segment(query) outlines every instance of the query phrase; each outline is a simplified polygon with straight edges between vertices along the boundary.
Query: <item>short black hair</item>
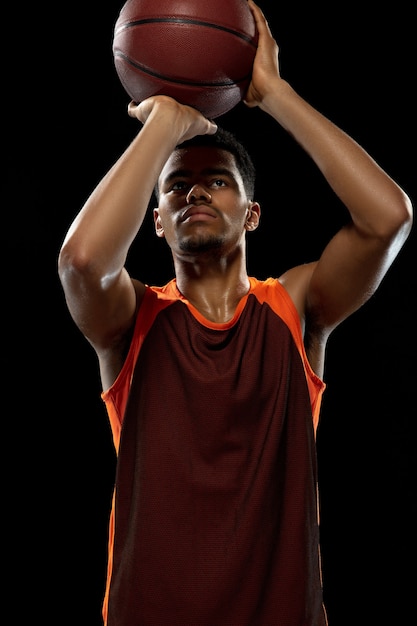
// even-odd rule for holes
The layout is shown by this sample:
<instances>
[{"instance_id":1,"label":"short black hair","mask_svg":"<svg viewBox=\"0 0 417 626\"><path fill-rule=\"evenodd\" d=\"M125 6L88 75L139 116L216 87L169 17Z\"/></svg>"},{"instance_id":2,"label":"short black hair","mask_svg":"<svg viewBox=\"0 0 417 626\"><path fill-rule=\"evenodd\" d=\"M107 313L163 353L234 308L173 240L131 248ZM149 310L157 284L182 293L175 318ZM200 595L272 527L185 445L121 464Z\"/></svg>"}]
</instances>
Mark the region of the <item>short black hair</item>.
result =
<instances>
[{"instance_id":1,"label":"short black hair","mask_svg":"<svg viewBox=\"0 0 417 626\"><path fill-rule=\"evenodd\" d=\"M198 135L177 145L175 149L180 149L190 147L212 147L225 150L232 154L235 159L237 167L241 175L246 193L249 199L253 200L255 189L255 184L256 172L254 164L250 155L246 148L237 138L232 132L218 126L216 133L212 135ZM159 197L157 185L155 189L155 194L157 198Z\"/></svg>"}]
</instances>

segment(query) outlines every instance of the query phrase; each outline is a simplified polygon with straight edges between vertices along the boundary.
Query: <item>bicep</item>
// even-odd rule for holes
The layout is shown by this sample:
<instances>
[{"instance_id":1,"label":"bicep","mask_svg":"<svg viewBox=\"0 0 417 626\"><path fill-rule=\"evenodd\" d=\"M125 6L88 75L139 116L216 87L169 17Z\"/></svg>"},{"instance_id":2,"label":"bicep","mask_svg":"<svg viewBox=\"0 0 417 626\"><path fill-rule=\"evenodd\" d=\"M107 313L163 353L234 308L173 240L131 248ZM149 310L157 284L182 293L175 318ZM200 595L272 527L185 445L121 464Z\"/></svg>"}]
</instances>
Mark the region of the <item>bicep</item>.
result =
<instances>
[{"instance_id":1,"label":"bicep","mask_svg":"<svg viewBox=\"0 0 417 626\"><path fill-rule=\"evenodd\" d=\"M398 251L397 247L386 240L364 235L352 225L346 225L328 243L318 261L294 267L280 277L280 281L289 293L299 314L307 356L312 367L319 376L323 376L325 347L329 334L344 320L357 310L373 295L392 263Z\"/></svg>"},{"instance_id":2,"label":"bicep","mask_svg":"<svg viewBox=\"0 0 417 626\"><path fill-rule=\"evenodd\" d=\"M74 321L82 333L89 341L97 351L106 350L119 340L118 339L128 332L133 322L138 303L145 288L141 283L132 280L124 268L117 279L106 285L85 275L68 277L63 283L67 306Z\"/></svg>"},{"instance_id":3,"label":"bicep","mask_svg":"<svg viewBox=\"0 0 417 626\"><path fill-rule=\"evenodd\" d=\"M352 224L348 224L337 233L327 245L313 271L306 295L306 314L312 318L320 328L331 330L363 305L374 293L395 258L396 252L385 239L368 236L357 230Z\"/></svg>"}]
</instances>

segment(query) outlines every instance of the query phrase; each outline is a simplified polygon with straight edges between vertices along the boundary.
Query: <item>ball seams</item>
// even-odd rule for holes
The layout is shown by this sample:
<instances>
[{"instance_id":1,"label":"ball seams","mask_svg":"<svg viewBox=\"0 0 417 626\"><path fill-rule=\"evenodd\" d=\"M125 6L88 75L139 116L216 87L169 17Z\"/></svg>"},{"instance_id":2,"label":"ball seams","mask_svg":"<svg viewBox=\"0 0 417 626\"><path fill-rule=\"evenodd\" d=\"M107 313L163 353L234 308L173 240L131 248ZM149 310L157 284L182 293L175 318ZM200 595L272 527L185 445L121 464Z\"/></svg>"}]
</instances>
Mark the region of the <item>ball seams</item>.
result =
<instances>
[{"instance_id":1,"label":"ball seams","mask_svg":"<svg viewBox=\"0 0 417 626\"><path fill-rule=\"evenodd\" d=\"M226 32L241 39L256 48L257 46L257 41L245 34L227 27L211 23L211 22L190 19L178 18L146 18L146 19L130 21L120 25L116 24L115 31L115 38L123 31L127 29L145 24L154 23L162 23L186 25L198 26L202 26Z\"/></svg>"}]
</instances>

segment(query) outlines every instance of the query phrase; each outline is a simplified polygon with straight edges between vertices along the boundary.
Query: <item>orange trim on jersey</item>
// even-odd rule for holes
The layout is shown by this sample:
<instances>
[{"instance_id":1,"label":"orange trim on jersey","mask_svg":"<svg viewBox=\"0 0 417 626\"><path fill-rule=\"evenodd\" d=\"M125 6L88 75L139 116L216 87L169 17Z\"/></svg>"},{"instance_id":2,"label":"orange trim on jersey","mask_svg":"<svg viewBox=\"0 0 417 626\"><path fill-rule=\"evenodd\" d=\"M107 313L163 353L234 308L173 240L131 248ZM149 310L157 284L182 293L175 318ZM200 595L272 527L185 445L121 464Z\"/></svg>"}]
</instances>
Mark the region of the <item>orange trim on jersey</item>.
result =
<instances>
[{"instance_id":1,"label":"orange trim on jersey","mask_svg":"<svg viewBox=\"0 0 417 626\"><path fill-rule=\"evenodd\" d=\"M232 319L224 323L216 323L206 319L178 290L175 278L162 287L147 287L143 300L138 312L133 339L126 360L118 377L111 387L101 394L108 413L116 452L119 448L121 427L135 364L142 344L156 316L162 309L176 301L181 300L188 308L193 315L202 325L215 330L226 330L234 325L239 318L245 306L248 296L253 293L260 303L267 302L277 315L283 319L288 327L298 348L304 367L310 395L313 417L314 429L317 430L322 395L326 385L313 371L306 355L299 318L296 308L287 291L277 279L271 278L261 281L250 276L250 290L239 302Z\"/></svg>"}]
</instances>

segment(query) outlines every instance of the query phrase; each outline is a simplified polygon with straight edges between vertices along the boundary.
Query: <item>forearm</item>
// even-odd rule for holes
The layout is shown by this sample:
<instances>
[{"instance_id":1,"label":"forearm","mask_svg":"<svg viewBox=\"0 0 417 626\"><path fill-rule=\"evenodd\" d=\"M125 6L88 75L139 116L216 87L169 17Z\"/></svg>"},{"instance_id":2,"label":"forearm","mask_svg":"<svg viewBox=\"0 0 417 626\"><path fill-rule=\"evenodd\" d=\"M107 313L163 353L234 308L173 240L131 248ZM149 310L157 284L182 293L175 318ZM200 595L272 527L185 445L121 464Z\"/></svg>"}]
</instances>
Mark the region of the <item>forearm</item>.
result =
<instances>
[{"instance_id":1,"label":"forearm","mask_svg":"<svg viewBox=\"0 0 417 626\"><path fill-rule=\"evenodd\" d=\"M171 121L162 117L154 118L150 116L143 127L123 154L104 177L92 193L70 228L64 243L64 249L70 250L73 257L78 257L80 263L87 266L93 264L97 272L104 276L110 276L120 271L124 264L130 246L143 222L158 175L177 140Z\"/></svg>"},{"instance_id":2,"label":"forearm","mask_svg":"<svg viewBox=\"0 0 417 626\"><path fill-rule=\"evenodd\" d=\"M123 269L129 249L143 222L155 184L166 161L177 144L195 135L215 132L217 126L191 107L182 106L170 98L159 96L146 100L136 107L132 102L129 106L129 114L143 123L141 131L95 189L70 227L61 250L60 259L60 270L74 269L77 274L83 274L90 286L94 284L108 287L117 281Z\"/></svg>"},{"instance_id":3,"label":"forearm","mask_svg":"<svg viewBox=\"0 0 417 626\"><path fill-rule=\"evenodd\" d=\"M334 191L348 209L356 227L366 235L388 237L395 233L404 221L408 221L410 213L410 206L408 198L395 182L382 170L364 149L345 133L301 98L286 81L278 79L259 106L274 118L300 145L312 158Z\"/></svg>"}]
</instances>

